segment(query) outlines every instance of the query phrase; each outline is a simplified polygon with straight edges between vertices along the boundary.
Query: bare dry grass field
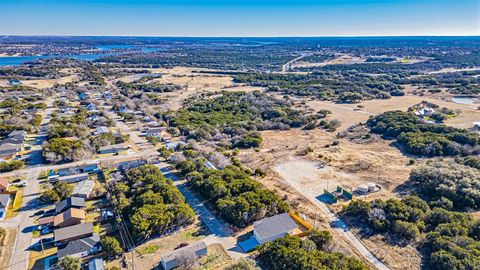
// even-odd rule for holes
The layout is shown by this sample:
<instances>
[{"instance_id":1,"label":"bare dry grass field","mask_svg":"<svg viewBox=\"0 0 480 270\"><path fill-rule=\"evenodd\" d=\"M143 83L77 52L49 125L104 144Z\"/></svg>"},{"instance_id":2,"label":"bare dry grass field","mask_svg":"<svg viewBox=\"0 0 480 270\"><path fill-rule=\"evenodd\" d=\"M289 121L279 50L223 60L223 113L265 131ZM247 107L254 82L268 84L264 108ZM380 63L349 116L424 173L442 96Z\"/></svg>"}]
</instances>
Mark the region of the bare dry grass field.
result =
<instances>
[{"instance_id":1,"label":"bare dry grass field","mask_svg":"<svg viewBox=\"0 0 480 270\"><path fill-rule=\"evenodd\" d=\"M135 259L135 267L139 269L153 269L158 266L161 260L161 256L166 253L175 250L173 249L182 243L193 243L205 238L207 233L201 223L198 223L186 229L164 237L161 237L150 240L137 247L134 253ZM106 266L111 267L119 264L119 261L112 261ZM131 255L126 257L131 259Z\"/></svg>"},{"instance_id":2,"label":"bare dry grass field","mask_svg":"<svg viewBox=\"0 0 480 270\"><path fill-rule=\"evenodd\" d=\"M398 149L390 145L391 142L377 139L367 144L359 144L346 139L337 139L334 133L330 133L320 130L307 131L296 129L284 131L265 131L261 133L264 141L261 151L245 150L239 154L240 160L250 168L261 168L267 172L267 177L257 179L268 188L276 190L282 197L286 198L294 209L305 215L308 221L313 223L313 218L318 218L317 227L324 229L328 228L324 218L320 215L321 211L307 199L320 196L325 188L333 192L338 184L348 190L354 190L361 184L372 182L382 187L381 191L358 198L367 200L386 199L396 196L396 188L407 181L410 171L415 166L407 166L409 158L405 157ZM367 239L366 243L374 254L387 258L386 262L394 269L416 269L409 267L417 265L417 251L411 247L388 247L382 239ZM415 259L408 262L396 262L395 258L406 254L411 254ZM348 250L347 245L337 236L339 250ZM337 212L347 202L341 202L330 207ZM339 141L338 145L332 145L334 141Z\"/></svg>"},{"instance_id":3,"label":"bare dry grass field","mask_svg":"<svg viewBox=\"0 0 480 270\"><path fill-rule=\"evenodd\" d=\"M72 74L74 75L69 75L56 79L50 79L28 80L21 80L23 86L28 86L39 89L49 88L55 85L56 84L65 84L71 82L77 81L78 79L78 75ZM8 86L8 81L6 80L0 80L0 86Z\"/></svg>"},{"instance_id":4,"label":"bare dry grass field","mask_svg":"<svg viewBox=\"0 0 480 270\"><path fill-rule=\"evenodd\" d=\"M13 252L13 248L15 240L16 234L16 230L12 229L5 229L5 235L3 236L0 235L0 266L5 266L9 264L10 258Z\"/></svg>"},{"instance_id":5,"label":"bare dry grass field","mask_svg":"<svg viewBox=\"0 0 480 270\"><path fill-rule=\"evenodd\" d=\"M400 110L405 111L410 107L424 100L438 105L442 107L446 107L461 112L458 116L447 120L445 124L460 128L469 128L473 126L473 122L480 121L480 111L477 109L478 105L472 104L458 104L451 101L451 98L445 96L443 99L439 99L431 97L424 97L409 95L399 97L394 97L384 100L370 100L355 104L342 104L325 101L305 100L306 107L315 111L322 109L327 109L333 112L331 118L338 119L342 124L339 130L344 130L353 125L367 121L369 117L388 111L395 110ZM359 105L363 106L363 108L359 109Z\"/></svg>"}]
</instances>

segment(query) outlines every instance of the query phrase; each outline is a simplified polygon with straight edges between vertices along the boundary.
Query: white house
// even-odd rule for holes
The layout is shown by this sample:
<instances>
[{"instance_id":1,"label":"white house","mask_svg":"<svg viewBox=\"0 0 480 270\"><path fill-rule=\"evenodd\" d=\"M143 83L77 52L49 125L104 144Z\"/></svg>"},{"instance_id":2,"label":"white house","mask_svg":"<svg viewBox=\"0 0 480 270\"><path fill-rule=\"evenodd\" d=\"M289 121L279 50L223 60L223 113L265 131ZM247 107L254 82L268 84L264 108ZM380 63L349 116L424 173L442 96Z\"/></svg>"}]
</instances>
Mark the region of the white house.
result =
<instances>
[{"instance_id":1,"label":"white house","mask_svg":"<svg viewBox=\"0 0 480 270\"><path fill-rule=\"evenodd\" d=\"M204 241L200 241L185 247L180 248L169 253L161 257L161 261L163 268L163 269L168 270L172 269L178 266L179 264L179 259L181 256L188 255L193 255L197 258L199 258L207 254L207 246L205 242Z\"/></svg>"},{"instance_id":2,"label":"white house","mask_svg":"<svg viewBox=\"0 0 480 270\"><path fill-rule=\"evenodd\" d=\"M109 131L109 129L105 126L100 126L96 127L96 129L95 134L98 135L106 133L110 132Z\"/></svg>"},{"instance_id":3,"label":"white house","mask_svg":"<svg viewBox=\"0 0 480 270\"><path fill-rule=\"evenodd\" d=\"M8 206L10 202L10 194L0 194L0 220L4 219L5 216L7 211Z\"/></svg>"},{"instance_id":4,"label":"white house","mask_svg":"<svg viewBox=\"0 0 480 270\"><path fill-rule=\"evenodd\" d=\"M254 238L261 244L273 241L286 235L292 233L297 227L297 225L287 212L282 214L276 215L271 217L265 218L254 223Z\"/></svg>"}]
</instances>

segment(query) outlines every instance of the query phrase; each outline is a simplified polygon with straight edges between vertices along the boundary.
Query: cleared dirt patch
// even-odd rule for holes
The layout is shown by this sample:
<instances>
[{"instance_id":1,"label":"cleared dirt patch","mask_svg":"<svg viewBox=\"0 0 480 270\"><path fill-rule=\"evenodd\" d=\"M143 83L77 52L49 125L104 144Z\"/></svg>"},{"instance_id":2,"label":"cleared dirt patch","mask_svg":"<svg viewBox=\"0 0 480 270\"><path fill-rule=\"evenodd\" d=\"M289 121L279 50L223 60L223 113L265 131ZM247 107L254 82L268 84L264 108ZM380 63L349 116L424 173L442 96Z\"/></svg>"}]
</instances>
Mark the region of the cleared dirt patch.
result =
<instances>
[{"instance_id":1,"label":"cleared dirt patch","mask_svg":"<svg viewBox=\"0 0 480 270\"><path fill-rule=\"evenodd\" d=\"M6 266L10 263L10 258L13 252L13 248L15 240L16 234L16 230L12 229L5 229L5 233L4 236L0 235L0 266Z\"/></svg>"}]
</instances>

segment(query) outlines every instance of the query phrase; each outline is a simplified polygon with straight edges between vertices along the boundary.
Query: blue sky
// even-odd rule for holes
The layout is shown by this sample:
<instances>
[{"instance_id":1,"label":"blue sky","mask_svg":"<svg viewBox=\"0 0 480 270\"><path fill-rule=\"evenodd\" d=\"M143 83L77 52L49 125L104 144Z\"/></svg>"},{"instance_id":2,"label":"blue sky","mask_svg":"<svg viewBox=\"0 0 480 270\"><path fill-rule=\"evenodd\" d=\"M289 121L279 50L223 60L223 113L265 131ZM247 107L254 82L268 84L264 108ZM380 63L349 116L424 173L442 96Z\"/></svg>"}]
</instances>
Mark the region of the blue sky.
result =
<instances>
[{"instance_id":1,"label":"blue sky","mask_svg":"<svg viewBox=\"0 0 480 270\"><path fill-rule=\"evenodd\" d=\"M340 36L425 35L480 35L480 0L275 0L114 0L0 0L0 34L5 35L124 35L147 36Z\"/></svg>"}]
</instances>

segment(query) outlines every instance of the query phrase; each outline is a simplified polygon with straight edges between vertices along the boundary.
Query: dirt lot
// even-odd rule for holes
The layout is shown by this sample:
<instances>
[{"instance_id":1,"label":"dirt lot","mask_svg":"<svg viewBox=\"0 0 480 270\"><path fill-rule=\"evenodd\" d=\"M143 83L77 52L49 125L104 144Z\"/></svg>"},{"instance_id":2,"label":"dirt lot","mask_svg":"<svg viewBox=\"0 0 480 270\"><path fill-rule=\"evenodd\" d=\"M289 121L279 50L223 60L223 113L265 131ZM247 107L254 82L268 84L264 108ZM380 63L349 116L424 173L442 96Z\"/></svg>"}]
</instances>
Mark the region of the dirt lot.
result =
<instances>
[{"instance_id":1,"label":"dirt lot","mask_svg":"<svg viewBox=\"0 0 480 270\"><path fill-rule=\"evenodd\" d=\"M241 151L240 159L251 168L260 167L268 172L268 176L260 180L270 187L283 189L278 186L279 183L290 183L295 182L321 194L324 188L334 190L337 184L349 190L354 190L361 184L372 182L376 183L382 187L381 191L368 198L388 198L394 195L395 188L406 181L412 166L406 166L409 158L404 156L397 148L389 145L391 142L379 140L366 144L360 144L352 142L347 139L336 139L335 134L319 130L306 131L295 129L285 131L262 131L264 142L262 149L257 153L252 150ZM338 141L338 145L332 145L334 141Z\"/></svg>"},{"instance_id":2,"label":"dirt lot","mask_svg":"<svg viewBox=\"0 0 480 270\"><path fill-rule=\"evenodd\" d=\"M16 234L16 230L12 229L5 229L6 233L4 237L0 236L0 266L5 266L9 264L10 258L12 254L12 251L15 240Z\"/></svg>"},{"instance_id":3,"label":"dirt lot","mask_svg":"<svg viewBox=\"0 0 480 270\"><path fill-rule=\"evenodd\" d=\"M78 76L76 75L70 75L56 79L49 79L29 80L21 80L23 86L28 86L39 89L48 88L49 88L56 84L64 84L78 80ZM0 86L8 86L8 82L5 80L0 80Z\"/></svg>"},{"instance_id":4,"label":"dirt lot","mask_svg":"<svg viewBox=\"0 0 480 270\"><path fill-rule=\"evenodd\" d=\"M196 224L187 229L168 236L153 239L137 247L134 253L135 258L134 259L136 269L153 269L160 263L162 255L173 250L181 243L193 243L205 238L208 233L205 228L201 226L201 222ZM116 260L107 264L107 267L118 266L121 264ZM131 254L127 254L127 258L131 258Z\"/></svg>"},{"instance_id":5,"label":"dirt lot","mask_svg":"<svg viewBox=\"0 0 480 270\"><path fill-rule=\"evenodd\" d=\"M379 198L386 199L396 196L395 189L406 181L413 166L406 166L409 159L387 141L377 140L367 144L360 144L344 139L335 139L335 133L330 133L320 130L305 131L296 129L285 131L265 131L261 133L264 139L263 148L258 153L253 150L242 150L239 157L244 164L251 168L261 168L267 172L267 177L257 179L267 187L275 190L282 196L288 200L292 207L313 224L313 218L317 218L316 226L322 229L329 227L320 214L321 213L305 196L313 196L317 197L323 194L323 189L334 190L338 184L348 190L355 190L359 185L371 182L375 183L381 187L381 191L368 195L366 200L371 200ZM384 247L370 250L375 253L381 250L388 250L387 254L381 256L389 256L392 262L405 252L410 253L409 249L393 247ZM346 251L350 250L340 237L336 237L337 243L336 249L340 251ZM379 239L370 239L372 245L385 246ZM339 210L343 202L330 207L334 210ZM297 190L308 190L310 194L302 194ZM339 141L338 145L331 146L334 141ZM365 199L363 195L360 199Z\"/></svg>"},{"instance_id":6,"label":"dirt lot","mask_svg":"<svg viewBox=\"0 0 480 270\"><path fill-rule=\"evenodd\" d=\"M416 248L410 245L403 247L385 244L385 237L379 234L368 238L363 238L362 241L367 248L380 259L386 263L392 270L416 270L420 269L421 262L421 258L420 254ZM354 233L358 235L358 234L354 228Z\"/></svg>"}]
</instances>

